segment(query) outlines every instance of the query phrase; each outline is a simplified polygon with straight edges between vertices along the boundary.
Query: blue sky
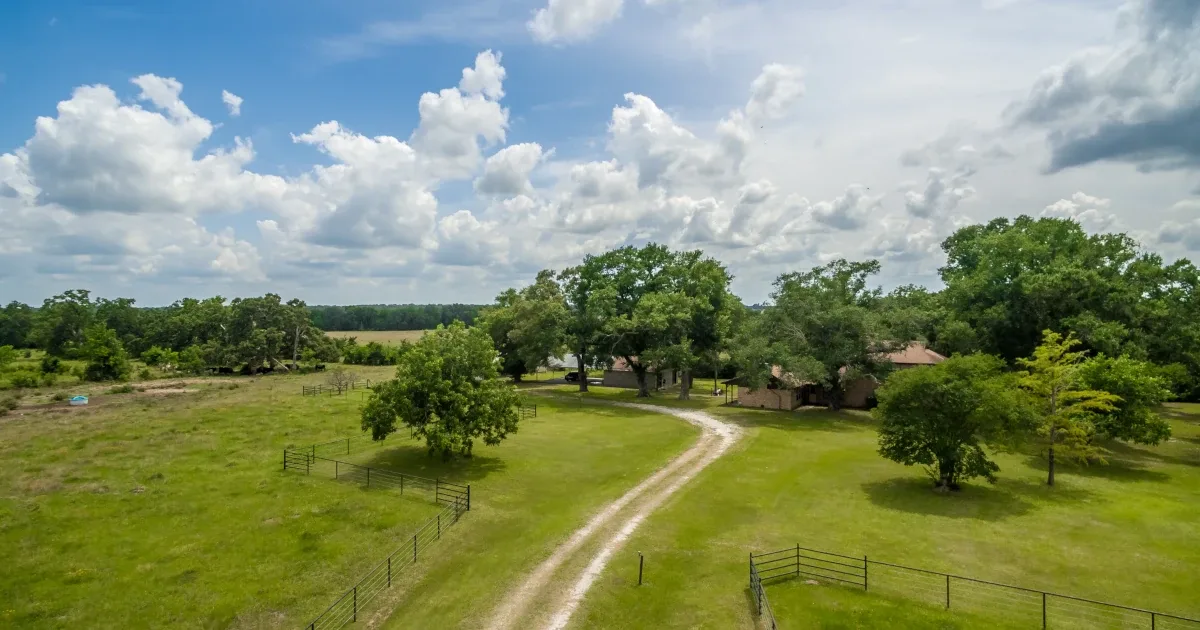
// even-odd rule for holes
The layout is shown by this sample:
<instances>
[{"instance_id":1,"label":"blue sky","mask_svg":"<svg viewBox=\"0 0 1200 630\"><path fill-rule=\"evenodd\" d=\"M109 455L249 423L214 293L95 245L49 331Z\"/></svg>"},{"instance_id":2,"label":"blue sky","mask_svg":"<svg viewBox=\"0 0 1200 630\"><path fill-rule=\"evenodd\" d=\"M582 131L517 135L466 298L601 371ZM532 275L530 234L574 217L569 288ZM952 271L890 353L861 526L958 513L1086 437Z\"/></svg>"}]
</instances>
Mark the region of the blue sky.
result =
<instances>
[{"instance_id":1,"label":"blue sky","mask_svg":"<svg viewBox=\"0 0 1200 630\"><path fill-rule=\"evenodd\" d=\"M1125 230L1170 258L1200 249L1200 127L1200 5L1176 0L895 0L854 2L761 0L454 0L436 3L222 0L205 3L9 2L0 6L0 297L34 302L74 286L160 305L187 295L249 295L271 290L317 303L487 301L506 286L530 281L538 268L563 268L589 252L649 240L704 250L728 263L744 300L762 301L774 276L839 257L882 259L884 286L913 282L936 286L941 242L957 225L1019 214L1072 217L1090 230ZM242 100L237 115L221 100L224 90Z\"/></svg>"}]
</instances>

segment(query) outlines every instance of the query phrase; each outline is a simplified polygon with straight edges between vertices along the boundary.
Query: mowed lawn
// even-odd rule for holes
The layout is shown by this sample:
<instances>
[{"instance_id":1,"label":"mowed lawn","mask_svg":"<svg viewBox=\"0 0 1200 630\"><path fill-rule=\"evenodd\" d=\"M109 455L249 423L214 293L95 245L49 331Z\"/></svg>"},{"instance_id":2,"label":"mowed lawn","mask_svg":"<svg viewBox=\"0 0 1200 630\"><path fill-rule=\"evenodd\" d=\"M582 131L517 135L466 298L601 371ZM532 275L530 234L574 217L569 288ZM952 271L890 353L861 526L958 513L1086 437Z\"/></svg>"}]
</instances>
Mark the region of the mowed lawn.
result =
<instances>
[{"instance_id":1,"label":"mowed lawn","mask_svg":"<svg viewBox=\"0 0 1200 630\"><path fill-rule=\"evenodd\" d=\"M694 442L699 431L683 421L662 414L533 397L538 406L538 417L524 420L518 433L496 447L475 445L475 457L464 463L445 463L427 458L421 448L401 440L398 445L359 456L371 465L406 470L472 484L472 508L421 562L425 571L388 594L388 602L379 608L392 611L383 628L476 628L485 626L494 609L517 583L603 505L621 496Z\"/></svg>"},{"instance_id":2,"label":"mowed lawn","mask_svg":"<svg viewBox=\"0 0 1200 630\"><path fill-rule=\"evenodd\" d=\"M901 466L878 457L875 424L866 413L807 410L792 413L719 407L711 399L681 404L665 396L657 402L703 407L748 429L735 450L713 464L644 523L613 560L573 620L575 628L754 628L748 581L748 554L801 546L1139 607L1200 618L1200 405L1174 404L1168 407L1175 438L1159 447L1116 446L1109 464L1083 468L1061 467L1055 488L1045 486L1045 466L1040 457L1016 454L998 455L999 481L994 487L975 479L956 495L935 495L921 469ZM951 613L944 612L944 578L914 576L871 566L869 594L851 587L807 584L801 580L766 587L782 628L924 627L1036 627L1041 621L1041 596L1020 596L954 583ZM1048 610L1053 627L1108 627L1121 619L1052 600ZM645 554L645 585L637 587L638 550ZM591 396L626 397L627 393L600 389ZM1149 628L1148 616L1135 619Z\"/></svg>"},{"instance_id":3,"label":"mowed lawn","mask_svg":"<svg viewBox=\"0 0 1200 630\"><path fill-rule=\"evenodd\" d=\"M376 342L387 345L393 345L398 344L402 341L414 342L418 340L428 331L422 330L403 330L401 331L327 331L325 335L335 338L342 338L355 337L360 345L372 342Z\"/></svg>"}]
</instances>

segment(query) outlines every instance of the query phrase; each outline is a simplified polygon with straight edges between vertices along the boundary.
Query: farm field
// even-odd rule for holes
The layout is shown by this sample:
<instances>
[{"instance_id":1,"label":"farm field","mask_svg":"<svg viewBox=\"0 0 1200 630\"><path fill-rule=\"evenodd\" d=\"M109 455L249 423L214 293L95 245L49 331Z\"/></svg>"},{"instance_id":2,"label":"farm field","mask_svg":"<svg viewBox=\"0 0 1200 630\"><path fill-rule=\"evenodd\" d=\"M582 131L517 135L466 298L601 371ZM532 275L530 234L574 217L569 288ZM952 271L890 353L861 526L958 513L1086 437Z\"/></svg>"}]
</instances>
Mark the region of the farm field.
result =
<instances>
[{"instance_id":1,"label":"farm field","mask_svg":"<svg viewBox=\"0 0 1200 630\"><path fill-rule=\"evenodd\" d=\"M357 434L359 396L301 397L300 385L321 383L321 375L225 379L193 379L168 393L97 394L84 409L24 407L0 420L0 548L18 551L0 567L0 626L39 628L78 626L122 628L183 627L291 628L311 620L437 509L423 500L280 471L281 449ZM554 414L548 408L497 449L477 448L474 460L449 464L427 458L423 449L407 442L359 455L418 474L447 477L474 484L477 507L460 523L463 535L475 531L480 543L512 533L487 526L528 503L539 512L530 530L552 536L558 524L638 479L690 439L691 428L674 423L647 423L617 414L589 425L580 413ZM597 426L623 436L604 449L592 449L587 435ZM393 368L360 369L366 378L387 378ZM565 479L578 482L560 487L545 487ZM517 538L536 545L536 538Z\"/></svg>"},{"instance_id":2,"label":"farm field","mask_svg":"<svg viewBox=\"0 0 1200 630\"><path fill-rule=\"evenodd\" d=\"M387 345L398 344L403 341L414 342L421 338L428 331L420 330L402 330L400 331L327 331L325 335L335 338L342 338L355 337L359 344L375 342Z\"/></svg>"},{"instance_id":3,"label":"farm field","mask_svg":"<svg viewBox=\"0 0 1200 630\"><path fill-rule=\"evenodd\" d=\"M1110 465L1061 469L1057 487L1045 487L1045 465L1028 455L1000 455L999 483L973 482L956 496L935 495L920 469L903 467L877 456L874 424L866 413L811 410L790 413L717 407L712 400L689 403L744 426L748 433L736 450L714 463L646 522L614 558L577 615L573 627L752 627L746 554L802 546L829 551L1178 614L1200 618L1200 602L1195 597L1195 570L1200 564L1200 517L1194 498L1200 495L1200 405L1169 405L1175 438L1160 447L1115 446ZM767 586L767 593L783 627L976 627L981 619L993 627L1011 621L1040 621L1040 604L999 598L981 589L963 589L958 602L977 617L940 612L940 583L928 584L872 567L872 596L841 586L816 586L793 581ZM638 550L646 555L646 586L636 588ZM599 389L594 395L621 398L625 393ZM1059 605L1058 615L1072 615L1070 606ZM663 397L658 402L674 405L688 404Z\"/></svg>"}]
</instances>

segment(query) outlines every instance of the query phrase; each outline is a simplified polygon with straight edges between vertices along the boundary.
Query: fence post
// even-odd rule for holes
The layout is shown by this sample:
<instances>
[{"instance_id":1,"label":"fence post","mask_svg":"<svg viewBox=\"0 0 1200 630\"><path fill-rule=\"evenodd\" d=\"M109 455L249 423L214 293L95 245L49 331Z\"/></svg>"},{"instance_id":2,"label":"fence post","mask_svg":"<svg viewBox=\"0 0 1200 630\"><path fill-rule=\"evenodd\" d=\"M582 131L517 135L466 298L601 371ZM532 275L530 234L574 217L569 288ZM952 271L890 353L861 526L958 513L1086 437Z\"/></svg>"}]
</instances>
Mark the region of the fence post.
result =
<instances>
[{"instance_id":1,"label":"fence post","mask_svg":"<svg viewBox=\"0 0 1200 630\"><path fill-rule=\"evenodd\" d=\"M346 438L347 450L347 454L351 453L350 452L350 438Z\"/></svg>"},{"instance_id":2,"label":"fence post","mask_svg":"<svg viewBox=\"0 0 1200 630\"><path fill-rule=\"evenodd\" d=\"M435 478L435 503L439 502L440 498L440 478Z\"/></svg>"},{"instance_id":3,"label":"fence post","mask_svg":"<svg viewBox=\"0 0 1200 630\"><path fill-rule=\"evenodd\" d=\"M466 510L468 511L470 510L471 494L471 489L469 484L467 485L466 502Z\"/></svg>"},{"instance_id":4,"label":"fence post","mask_svg":"<svg viewBox=\"0 0 1200 630\"><path fill-rule=\"evenodd\" d=\"M868 591L868 559L866 555L864 555L864 591Z\"/></svg>"},{"instance_id":5,"label":"fence post","mask_svg":"<svg viewBox=\"0 0 1200 630\"><path fill-rule=\"evenodd\" d=\"M413 540L413 560L415 564L417 557L417 537L414 533Z\"/></svg>"},{"instance_id":6,"label":"fence post","mask_svg":"<svg viewBox=\"0 0 1200 630\"><path fill-rule=\"evenodd\" d=\"M312 458L306 458L306 475L311 474L311 468Z\"/></svg>"},{"instance_id":7,"label":"fence post","mask_svg":"<svg viewBox=\"0 0 1200 630\"><path fill-rule=\"evenodd\" d=\"M400 479L400 494L403 495L404 487L404 478L403 474L401 474Z\"/></svg>"},{"instance_id":8,"label":"fence post","mask_svg":"<svg viewBox=\"0 0 1200 630\"><path fill-rule=\"evenodd\" d=\"M643 582L643 578L644 558L643 554L639 550L639 574L638 585L641 586Z\"/></svg>"},{"instance_id":9,"label":"fence post","mask_svg":"<svg viewBox=\"0 0 1200 630\"><path fill-rule=\"evenodd\" d=\"M392 574L391 563L392 565L392 559L389 555L387 562L387 585L390 589L391 584Z\"/></svg>"},{"instance_id":10,"label":"fence post","mask_svg":"<svg viewBox=\"0 0 1200 630\"><path fill-rule=\"evenodd\" d=\"M1043 630L1047 629L1047 594L1044 592L1042 592L1042 626Z\"/></svg>"},{"instance_id":11,"label":"fence post","mask_svg":"<svg viewBox=\"0 0 1200 630\"><path fill-rule=\"evenodd\" d=\"M339 461L335 459L335 480L339 478Z\"/></svg>"},{"instance_id":12,"label":"fence post","mask_svg":"<svg viewBox=\"0 0 1200 630\"><path fill-rule=\"evenodd\" d=\"M1155 630L1156 626L1156 614L1155 612L1151 612L1151 630Z\"/></svg>"},{"instance_id":13,"label":"fence post","mask_svg":"<svg viewBox=\"0 0 1200 630\"><path fill-rule=\"evenodd\" d=\"M946 575L946 609L949 609L951 605L950 586L950 575Z\"/></svg>"},{"instance_id":14,"label":"fence post","mask_svg":"<svg viewBox=\"0 0 1200 630\"><path fill-rule=\"evenodd\" d=\"M286 471L287 469L287 449L284 449L283 454L283 470Z\"/></svg>"},{"instance_id":15,"label":"fence post","mask_svg":"<svg viewBox=\"0 0 1200 630\"><path fill-rule=\"evenodd\" d=\"M798 543L796 546L796 575L798 579L800 572L800 549Z\"/></svg>"},{"instance_id":16,"label":"fence post","mask_svg":"<svg viewBox=\"0 0 1200 630\"><path fill-rule=\"evenodd\" d=\"M352 621L356 622L357 618L357 584L354 588L353 603L353 616Z\"/></svg>"}]
</instances>

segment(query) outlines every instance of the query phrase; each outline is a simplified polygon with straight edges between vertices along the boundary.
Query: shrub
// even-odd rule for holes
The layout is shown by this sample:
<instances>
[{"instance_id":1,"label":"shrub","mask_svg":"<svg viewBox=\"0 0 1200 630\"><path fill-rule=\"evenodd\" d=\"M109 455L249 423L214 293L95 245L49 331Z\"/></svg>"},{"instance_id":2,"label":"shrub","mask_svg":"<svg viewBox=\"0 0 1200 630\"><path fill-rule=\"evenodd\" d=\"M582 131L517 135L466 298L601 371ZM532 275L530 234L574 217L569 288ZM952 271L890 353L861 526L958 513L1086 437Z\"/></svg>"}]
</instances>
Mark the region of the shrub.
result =
<instances>
[{"instance_id":1,"label":"shrub","mask_svg":"<svg viewBox=\"0 0 1200 630\"><path fill-rule=\"evenodd\" d=\"M125 380L129 377L131 370L127 354L120 341L115 331L102 324L97 324L88 328L85 334L86 338L84 353L87 359L86 378L91 381Z\"/></svg>"},{"instance_id":2,"label":"shrub","mask_svg":"<svg viewBox=\"0 0 1200 630\"><path fill-rule=\"evenodd\" d=\"M18 398L14 396L9 396L4 398L0 399L0 415L16 409L19 405Z\"/></svg>"},{"instance_id":3,"label":"shrub","mask_svg":"<svg viewBox=\"0 0 1200 630\"><path fill-rule=\"evenodd\" d=\"M51 400L55 402L62 402L68 400L68 395L64 392L56 392L51 396Z\"/></svg>"},{"instance_id":4,"label":"shrub","mask_svg":"<svg viewBox=\"0 0 1200 630\"><path fill-rule=\"evenodd\" d=\"M31 358L32 354L30 349L29 351L28 349L24 351L23 358L27 359Z\"/></svg>"},{"instance_id":5,"label":"shrub","mask_svg":"<svg viewBox=\"0 0 1200 630\"><path fill-rule=\"evenodd\" d=\"M41 359L40 366L40 370L42 374L57 374L63 368L59 358L51 355L46 355Z\"/></svg>"},{"instance_id":6,"label":"shrub","mask_svg":"<svg viewBox=\"0 0 1200 630\"><path fill-rule=\"evenodd\" d=\"M152 375L151 371L147 368L142 368L138 374L139 379L144 380L148 380L152 379Z\"/></svg>"},{"instance_id":7,"label":"shrub","mask_svg":"<svg viewBox=\"0 0 1200 630\"><path fill-rule=\"evenodd\" d=\"M109 389L107 393L112 394L120 394L131 393L134 391L134 387L128 384L117 386Z\"/></svg>"},{"instance_id":8,"label":"shrub","mask_svg":"<svg viewBox=\"0 0 1200 630\"><path fill-rule=\"evenodd\" d=\"M85 374L83 367L79 366L75 366L70 369L70 375L81 381L84 380Z\"/></svg>"},{"instance_id":9,"label":"shrub","mask_svg":"<svg viewBox=\"0 0 1200 630\"><path fill-rule=\"evenodd\" d=\"M52 386L56 383L57 379L57 374L53 373L46 373L41 376L40 383L43 386L48 387Z\"/></svg>"},{"instance_id":10,"label":"shrub","mask_svg":"<svg viewBox=\"0 0 1200 630\"><path fill-rule=\"evenodd\" d=\"M37 374L25 370L20 372L14 372L9 378L13 387L22 388L33 388L39 386L40 380Z\"/></svg>"}]
</instances>

